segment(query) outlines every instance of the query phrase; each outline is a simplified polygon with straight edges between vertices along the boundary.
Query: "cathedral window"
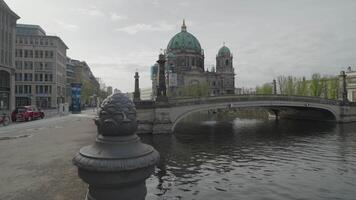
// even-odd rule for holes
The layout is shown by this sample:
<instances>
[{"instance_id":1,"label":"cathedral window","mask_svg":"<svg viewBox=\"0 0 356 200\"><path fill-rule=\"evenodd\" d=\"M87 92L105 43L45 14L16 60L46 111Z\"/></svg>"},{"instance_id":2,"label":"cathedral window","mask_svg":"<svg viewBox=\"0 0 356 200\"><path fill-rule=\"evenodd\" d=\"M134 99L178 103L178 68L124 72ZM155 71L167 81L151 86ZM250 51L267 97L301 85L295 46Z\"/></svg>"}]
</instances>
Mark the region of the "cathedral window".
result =
<instances>
[{"instance_id":1,"label":"cathedral window","mask_svg":"<svg viewBox=\"0 0 356 200\"><path fill-rule=\"evenodd\" d=\"M226 60L225 63L227 67L229 64L229 60Z\"/></svg>"}]
</instances>

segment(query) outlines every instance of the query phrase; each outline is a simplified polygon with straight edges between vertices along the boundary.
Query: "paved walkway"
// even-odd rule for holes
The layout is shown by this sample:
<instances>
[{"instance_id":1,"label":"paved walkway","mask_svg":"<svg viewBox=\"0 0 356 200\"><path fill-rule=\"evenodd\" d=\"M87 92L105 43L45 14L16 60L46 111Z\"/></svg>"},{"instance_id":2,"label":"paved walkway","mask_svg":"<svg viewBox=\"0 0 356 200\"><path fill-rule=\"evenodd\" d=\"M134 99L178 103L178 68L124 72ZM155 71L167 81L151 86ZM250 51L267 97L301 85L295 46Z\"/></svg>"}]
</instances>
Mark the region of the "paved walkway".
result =
<instances>
[{"instance_id":1,"label":"paved walkway","mask_svg":"<svg viewBox=\"0 0 356 200\"><path fill-rule=\"evenodd\" d=\"M93 122L94 113L91 111L83 112L82 114L48 118L49 119L38 120L6 127L0 127L0 199L9 200L77 200L84 199L87 187L77 176L77 169L71 164L71 159L80 148L93 142L96 135L96 128Z\"/></svg>"}]
</instances>

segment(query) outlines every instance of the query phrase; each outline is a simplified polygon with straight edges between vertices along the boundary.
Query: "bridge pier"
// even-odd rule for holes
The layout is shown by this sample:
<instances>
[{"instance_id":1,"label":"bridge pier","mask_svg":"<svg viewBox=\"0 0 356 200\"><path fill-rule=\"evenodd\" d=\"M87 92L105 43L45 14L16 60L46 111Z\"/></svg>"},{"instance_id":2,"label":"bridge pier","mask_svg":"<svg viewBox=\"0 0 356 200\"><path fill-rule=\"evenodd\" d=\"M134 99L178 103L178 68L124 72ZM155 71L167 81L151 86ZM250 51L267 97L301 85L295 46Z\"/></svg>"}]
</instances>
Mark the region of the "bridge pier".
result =
<instances>
[{"instance_id":1,"label":"bridge pier","mask_svg":"<svg viewBox=\"0 0 356 200\"><path fill-rule=\"evenodd\" d=\"M280 110L272 109L272 113L273 112L275 116L275 120L278 121L280 118Z\"/></svg>"},{"instance_id":2,"label":"bridge pier","mask_svg":"<svg viewBox=\"0 0 356 200\"><path fill-rule=\"evenodd\" d=\"M153 122L153 126L152 133L155 134L162 134L171 133L173 124L172 123L169 115L170 113L170 108L166 105L167 106L162 105L165 107L159 107L154 110L154 114L155 118Z\"/></svg>"}]
</instances>

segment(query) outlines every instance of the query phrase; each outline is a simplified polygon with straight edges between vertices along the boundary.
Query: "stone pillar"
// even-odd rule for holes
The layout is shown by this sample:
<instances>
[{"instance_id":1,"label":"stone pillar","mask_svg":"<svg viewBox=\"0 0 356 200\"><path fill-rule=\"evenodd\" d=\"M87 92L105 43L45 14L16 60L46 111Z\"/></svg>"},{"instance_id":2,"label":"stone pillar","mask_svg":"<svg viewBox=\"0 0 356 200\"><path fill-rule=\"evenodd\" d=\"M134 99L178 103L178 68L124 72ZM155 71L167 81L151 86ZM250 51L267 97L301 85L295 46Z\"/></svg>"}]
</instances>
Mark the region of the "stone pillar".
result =
<instances>
[{"instance_id":1,"label":"stone pillar","mask_svg":"<svg viewBox=\"0 0 356 200\"><path fill-rule=\"evenodd\" d=\"M159 154L154 148L141 142L138 136L134 133L137 129L136 110L134 104L128 97L121 93L116 93L104 100L100 107L99 116L95 121L98 129L98 134L94 144L81 148L73 159L73 164L78 167L78 176L85 182L89 184L86 200L144 200L147 192L145 181L154 171L155 166L159 160Z\"/></svg>"},{"instance_id":2,"label":"stone pillar","mask_svg":"<svg viewBox=\"0 0 356 200\"><path fill-rule=\"evenodd\" d=\"M140 97L139 80L139 76L138 72L136 72L134 77L135 79L135 87L133 100L135 101L139 101L141 100Z\"/></svg>"},{"instance_id":3,"label":"stone pillar","mask_svg":"<svg viewBox=\"0 0 356 200\"><path fill-rule=\"evenodd\" d=\"M166 63L165 56L162 54L159 55L159 60L156 62L159 64L158 75L158 81L157 96L156 101L163 102L167 102L166 90L165 73L165 61Z\"/></svg>"},{"instance_id":4,"label":"stone pillar","mask_svg":"<svg viewBox=\"0 0 356 200\"><path fill-rule=\"evenodd\" d=\"M277 88L276 81L277 80L273 79L273 94L276 95L277 95Z\"/></svg>"},{"instance_id":5,"label":"stone pillar","mask_svg":"<svg viewBox=\"0 0 356 200\"><path fill-rule=\"evenodd\" d=\"M347 103L348 101L347 87L346 80L346 75L345 71L341 71L340 75L341 81L341 95L342 99L341 99L343 103Z\"/></svg>"},{"instance_id":6,"label":"stone pillar","mask_svg":"<svg viewBox=\"0 0 356 200\"><path fill-rule=\"evenodd\" d=\"M12 72L11 70L10 77L10 88L9 105L9 111L10 113L15 109L16 105L15 88L15 70L13 70Z\"/></svg>"}]
</instances>

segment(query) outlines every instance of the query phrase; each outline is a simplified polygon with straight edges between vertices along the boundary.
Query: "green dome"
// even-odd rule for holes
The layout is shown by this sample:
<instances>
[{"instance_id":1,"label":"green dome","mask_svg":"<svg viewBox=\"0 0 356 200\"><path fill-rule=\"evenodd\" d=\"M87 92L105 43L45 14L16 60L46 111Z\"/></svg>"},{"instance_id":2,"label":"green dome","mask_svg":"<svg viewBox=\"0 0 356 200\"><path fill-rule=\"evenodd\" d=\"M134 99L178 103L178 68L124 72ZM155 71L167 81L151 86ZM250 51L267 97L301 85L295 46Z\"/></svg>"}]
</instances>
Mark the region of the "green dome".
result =
<instances>
[{"instance_id":1,"label":"green dome","mask_svg":"<svg viewBox=\"0 0 356 200\"><path fill-rule=\"evenodd\" d=\"M175 50L192 50L198 53L201 53L202 50L199 42L194 35L186 31L186 27L184 21L183 23L181 32L176 34L170 41L168 44L167 49L168 51Z\"/></svg>"},{"instance_id":2,"label":"green dome","mask_svg":"<svg viewBox=\"0 0 356 200\"><path fill-rule=\"evenodd\" d=\"M218 56L230 56L231 54L230 49L224 45L224 46L220 48L218 52Z\"/></svg>"}]
</instances>

